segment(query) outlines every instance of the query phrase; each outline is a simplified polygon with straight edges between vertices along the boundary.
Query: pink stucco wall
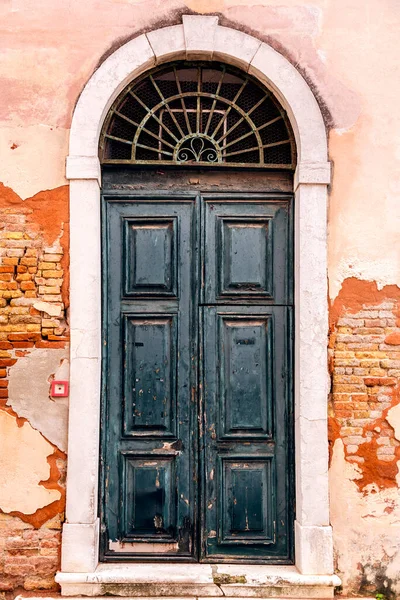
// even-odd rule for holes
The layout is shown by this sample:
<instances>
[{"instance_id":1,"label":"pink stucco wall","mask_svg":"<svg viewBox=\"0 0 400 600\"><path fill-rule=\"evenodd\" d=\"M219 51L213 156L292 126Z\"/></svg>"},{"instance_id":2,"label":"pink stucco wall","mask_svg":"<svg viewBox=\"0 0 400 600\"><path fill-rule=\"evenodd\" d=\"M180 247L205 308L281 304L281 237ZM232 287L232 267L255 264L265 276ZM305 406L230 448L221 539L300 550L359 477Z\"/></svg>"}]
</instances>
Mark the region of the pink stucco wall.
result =
<instances>
[{"instance_id":1,"label":"pink stucco wall","mask_svg":"<svg viewBox=\"0 0 400 600\"><path fill-rule=\"evenodd\" d=\"M199 0L3 0L0 4L0 181L4 186L0 195L0 208L10 214L10 206L30 206L38 193L43 193L42 216L38 226L44 241L40 248L53 247L53 253L68 251L61 237L67 226L65 164L72 113L82 88L99 63L116 47L140 32L180 22L182 13L194 12L219 15L221 23L245 31L267 42L289 59L304 76L317 97L325 119L333 174L329 203L329 289L333 335L375 335L358 329L376 329L386 347L367 350L387 355L367 357L343 356L339 353L353 352L349 340L332 340L332 376L370 376L394 378L385 409L379 413L363 407L364 417L356 416L351 393L362 383L347 380L337 383L349 386L343 393L352 407L351 416L341 415L337 395L331 403L332 428L331 499L335 544L336 566L347 592L387 590L387 594L400 594L400 459L397 451L400 441L399 385L400 369L400 338L390 338L398 343L385 342L388 336L399 334L400 262L400 112L397 105L400 94L400 3L396 0ZM3 475L10 483L0 494L1 524L22 536L51 522L50 531L58 531L54 521L61 512L59 480L61 476L55 460L62 461L64 448L53 433L66 426L66 412L38 421L30 409L20 412L24 393L23 373L28 373L25 386L32 386L40 363L44 379L54 374L54 350L47 346L31 348L19 363L4 366L14 395L11 409L5 396L0 408L2 440L21 449L18 459L2 461ZM374 427L389 430L393 448L390 473L377 453L347 452L345 427L357 427L353 419L363 419L360 448ZM24 570L29 570L29 560L10 563L9 554L3 556L0 533L0 564L17 564L4 570L4 585L8 590L25 583ZM52 576L58 561L56 551L47 573L30 578L26 588L54 587ZM367 369L378 369L377 374L347 372L353 360L369 359L376 362ZM367 327L362 310L390 312L389 316L374 315L381 323ZM21 515L34 515L50 504L55 510L42 519L21 519ZM38 380L44 416L50 399ZM63 207L52 220L51 201ZM1 322L0 343L10 343ZM368 469L366 486L356 484ZM381 384L375 396L385 395L385 382ZM361 323L350 325L342 321L353 317ZM1 240L2 257L6 256L6 241ZM382 367L382 360L392 361L392 366ZM64 352L64 338L56 350ZM16 366L26 359L24 371ZM55 483L43 488L42 481ZM350 361L340 365L334 360Z\"/></svg>"}]
</instances>

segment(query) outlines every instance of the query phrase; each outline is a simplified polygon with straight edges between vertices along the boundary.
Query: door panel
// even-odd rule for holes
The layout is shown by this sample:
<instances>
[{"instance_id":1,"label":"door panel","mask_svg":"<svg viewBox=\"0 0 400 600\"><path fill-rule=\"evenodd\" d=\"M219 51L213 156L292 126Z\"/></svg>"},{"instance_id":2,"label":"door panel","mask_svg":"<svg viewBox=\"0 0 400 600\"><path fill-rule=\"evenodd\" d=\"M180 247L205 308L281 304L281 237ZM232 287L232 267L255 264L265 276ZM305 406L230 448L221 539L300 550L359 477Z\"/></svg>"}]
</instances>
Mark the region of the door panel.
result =
<instances>
[{"instance_id":1,"label":"door panel","mask_svg":"<svg viewBox=\"0 0 400 600\"><path fill-rule=\"evenodd\" d=\"M147 435L176 436L176 425L177 395L176 383L178 379L178 356L177 315L150 315L139 317L125 317L125 337L124 344L126 357L123 374L124 401L124 435Z\"/></svg>"},{"instance_id":2,"label":"door panel","mask_svg":"<svg viewBox=\"0 0 400 600\"><path fill-rule=\"evenodd\" d=\"M160 455L144 456L132 455L123 455L124 515L124 520L122 528L125 537L142 537L147 541L152 541L156 543L162 538L174 541L176 528L176 504L173 500L175 495L175 457L167 457Z\"/></svg>"},{"instance_id":3,"label":"door panel","mask_svg":"<svg viewBox=\"0 0 400 600\"><path fill-rule=\"evenodd\" d=\"M177 296L177 234L178 222L176 217L168 219L159 219L145 218L125 221L124 236L124 245L126 249L125 272L124 280L126 296L152 295L163 296Z\"/></svg>"},{"instance_id":4,"label":"door panel","mask_svg":"<svg viewBox=\"0 0 400 600\"><path fill-rule=\"evenodd\" d=\"M240 438L244 435L253 437L270 436L272 427L272 400L271 327L268 327L268 317L236 319L224 318L219 320L219 332L223 353L221 368L220 386L219 386L221 438Z\"/></svg>"},{"instance_id":5,"label":"door panel","mask_svg":"<svg viewBox=\"0 0 400 600\"><path fill-rule=\"evenodd\" d=\"M221 479L221 490L220 499L222 519L221 528L221 543L236 545L241 542L254 543L273 543L275 516L275 491L273 465L273 458L255 458L241 457L229 458L219 457L219 471Z\"/></svg>"},{"instance_id":6,"label":"door panel","mask_svg":"<svg viewBox=\"0 0 400 600\"><path fill-rule=\"evenodd\" d=\"M205 262L203 275L204 297L204 304L239 302L250 301L279 304L290 304L292 300L291 269L291 225L290 202L286 199L274 200L262 196L252 195L245 198L232 195L225 197L205 196L204 234Z\"/></svg>"},{"instance_id":7,"label":"door panel","mask_svg":"<svg viewBox=\"0 0 400 600\"><path fill-rule=\"evenodd\" d=\"M234 220L221 218L219 224L221 272L219 278L219 295L228 295L243 292L254 295L264 294L272 298L272 273L271 240L272 236L270 220L266 219L240 219Z\"/></svg>"},{"instance_id":8,"label":"door panel","mask_svg":"<svg viewBox=\"0 0 400 600\"><path fill-rule=\"evenodd\" d=\"M196 304L196 198L192 196L176 200L136 197L124 202L107 199L105 213L107 260L106 369L104 374L106 401L106 409L103 413L104 498L102 552L104 560L124 560L128 557L189 560L195 558L197 498L194 488L197 464L192 458L197 455L197 405L195 399L197 384L197 334L194 308Z\"/></svg>"},{"instance_id":9,"label":"door panel","mask_svg":"<svg viewBox=\"0 0 400 600\"><path fill-rule=\"evenodd\" d=\"M291 466L290 437L292 423L290 361L291 327L291 308L284 307L244 306L203 306L203 361L204 385L203 389L204 415L203 435L204 453L204 499L203 557L207 560L249 560L283 562L290 561L292 517L290 506Z\"/></svg>"}]
</instances>

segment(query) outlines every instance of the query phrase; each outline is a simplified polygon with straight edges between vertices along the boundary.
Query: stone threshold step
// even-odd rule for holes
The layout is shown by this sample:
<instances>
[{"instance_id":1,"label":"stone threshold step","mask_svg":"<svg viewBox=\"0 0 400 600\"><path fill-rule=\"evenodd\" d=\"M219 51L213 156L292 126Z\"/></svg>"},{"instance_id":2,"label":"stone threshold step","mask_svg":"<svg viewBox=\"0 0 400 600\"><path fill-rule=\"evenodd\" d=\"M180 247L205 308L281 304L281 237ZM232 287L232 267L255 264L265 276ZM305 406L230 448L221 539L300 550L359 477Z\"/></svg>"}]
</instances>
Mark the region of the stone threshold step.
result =
<instances>
[{"instance_id":1,"label":"stone threshold step","mask_svg":"<svg viewBox=\"0 0 400 600\"><path fill-rule=\"evenodd\" d=\"M46 596L39 592L36 594L25 595L21 594L16 596L14 600L62 600L64 597L58 593L51 596ZM168 596L168 600L218 600L214 597L187 596ZM340 595L334 597L338 600L375 600L375 596L365 597L349 597ZM166 596L143 596L141 600L165 600ZM70 596L69 600L88 600L88 596ZM89 600L105 600L105 596L92 596ZM132 597L126 596L123 600L137 600L137 597ZM237 600L237 597L224 597L225 600ZM254 597L242 597L242 600L254 600ZM294 600L287 597L282 597L281 595L280 600ZM262 600L275 600L273 597L266 597ZM321 598L318 600L331 600L331 596L325 598ZM304 598L301 600L314 600L311 598Z\"/></svg>"},{"instance_id":2,"label":"stone threshold step","mask_svg":"<svg viewBox=\"0 0 400 600\"><path fill-rule=\"evenodd\" d=\"M63 596L81 596L100 597L104 595L137 598L206 598L210 599L221 598L287 598L303 600L334 598L334 588L342 583L337 575L306 575L299 573L294 566L243 565L239 564L178 564L127 563L123 564L99 564L93 573L71 573L61 572L57 574L56 580L61 586Z\"/></svg>"},{"instance_id":3,"label":"stone threshold step","mask_svg":"<svg viewBox=\"0 0 400 600\"><path fill-rule=\"evenodd\" d=\"M171 600L172 598L181 599L197 598L201 600L234 599L262 598L263 599L280 599L285 598L293 600L331 600L334 596L332 588L321 587L304 590L293 587L288 587L274 588L269 586L265 587L250 588L238 587L234 589L205 587L199 586L192 590L189 586L184 586L180 588L176 586L122 586L114 585L112 586L103 586L99 591L101 596L92 596L92 590L83 590L82 596L102 598L109 596L139 599L148 598L159 598ZM67 589L62 592L62 597L76 597L77 588L71 589Z\"/></svg>"}]
</instances>

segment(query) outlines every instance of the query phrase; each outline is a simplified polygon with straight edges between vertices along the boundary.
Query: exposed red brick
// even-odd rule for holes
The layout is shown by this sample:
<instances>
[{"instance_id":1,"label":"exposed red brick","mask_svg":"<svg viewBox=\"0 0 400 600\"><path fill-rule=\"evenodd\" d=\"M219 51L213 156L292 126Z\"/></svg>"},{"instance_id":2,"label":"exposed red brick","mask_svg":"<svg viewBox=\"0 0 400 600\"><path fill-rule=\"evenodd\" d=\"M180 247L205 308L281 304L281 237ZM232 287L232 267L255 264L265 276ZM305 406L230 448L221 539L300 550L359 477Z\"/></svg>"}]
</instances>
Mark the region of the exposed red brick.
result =
<instances>
[{"instance_id":1,"label":"exposed red brick","mask_svg":"<svg viewBox=\"0 0 400 600\"><path fill-rule=\"evenodd\" d=\"M400 345L400 333L396 332L389 334L385 339L385 343L391 345Z\"/></svg>"},{"instance_id":2,"label":"exposed red brick","mask_svg":"<svg viewBox=\"0 0 400 600\"><path fill-rule=\"evenodd\" d=\"M11 359L3 358L5 359L0 359L0 368L5 367L9 367L14 365L17 361L15 359Z\"/></svg>"},{"instance_id":3,"label":"exposed red brick","mask_svg":"<svg viewBox=\"0 0 400 600\"><path fill-rule=\"evenodd\" d=\"M346 461L357 461L360 477L354 480L360 491L365 492L366 487L372 484L382 488L397 487L398 463L400 456L400 445L394 436L394 431L386 420L388 410L400 402L400 380L398 366L400 354L400 329L397 320L400 304L400 289L396 286L387 286L379 291L375 283L362 281L352 278L343 283L341 291L330 308L330 338L329 353L332 378L332 392L330 398L329 438L331 448L338 438L343 439Z\"/></svg>"},{"instance_id":4,"label":"exposed red brick","mask_svg":"<svg viewBox=\"0 0 400 600\"><path fill-rule=\"evenodd\" d=\"M12 333L7 336L9 340L13 342L24 341L37 341L41 339L41 334L39 333L32 333L26 332L24 333Z\"/></svg>"},{"instance_id":5,"label":"exposed red brick","mask_svg":"<svg viewBox=\"0 0 400 600\"><path fill-rule=\"evenodd\" d=\"M388 377L368 377L370 378L365 378L364 381L365 385L369 387L378 386L392 386L396 385L397 381L396 378Z\"/></svg>"},{"instance_id":6,"label":"exposed red brick","mask_svg":"<svg viewBox=\"0 0 400 600\"><path fill-rule=\"evenodd\" d=\"M12 349L13 347L13 345L9 342L5 341L1 341L3 342L0 342L0 348L1 350L5 350Z\"/></svg>"},{"instance_id":7,"label":"exposed red brick","mask_svg":"<svg viewBox=\"0 0 400 600\"><path fill-rule=\"evenodd\" d=\"M4 591L5 592L14 590L17 586L17 584L13 577L9 577L7 578L3 576L4 577L0 577L0 591Z\"/></svg>"},{"instance_id":8,"label":"exposed red brick","mask_svg":"<svg viewBox=\"0 0 400 600\"><path fill-rule=\"evenodd\" d=\"M47 348L60 349L65 348L67 342L63 341L39 341L35 344L37 348ZM60 337L58 336L57 335L57 339ZM56 336L52 336L52 337L56 337Z\"/></svg>"},{"instance_id":9,"label":"exposed red brick","mask_svg":"<svg viewBox=\"0 0 400 600\"><path fill-rule=\"evenodd\" d=\"M36 288L35 284L33 282L29 281L22 281L20 284L20 289L23 291L31 290L35 290Z\"/></svg>"},{"instance_id":10,"label":"exposed red brick","mask_svg":"<svg viewBox=\"0 0 400 600\"><path fill-rule=\"evenodd\" d=\"M15 348L31 348L34 346L34 342L28 341L13 341L12 346Z\"/></svg>"},{"instance_id":11,"label":"exposed red brick","mask_svg":"<svg viewBox=\"0 0 400 600\"><path fill-rule=\"evenodd\" d=\"M393 299L400 300L400 289L397 285L386 286L379 290L375 282L360 280L356 278L349 278L342 282L341 290L338 295L330 306L329 315L330 319L330 323L334 325L341 316L346 315L351 315L362 309L363 305L377 305L385 300L389 298Z\"/></svg>"},{"instance_id":12,"label":"exposed red brick","mask_svg":"<svg viewBox=\"0 0 400 600\"><path fill-rule=\"evenodd\" d=\"M58 587L54 580L54 575L60 566L60 533L59 526L55 528L50 528L48 523L38 529L32 529L30 525L23 524L20 519L5 514L0 531L0 546L2 550L2 557L0 563L0 590L7 592L15 591L19 588L27 590L49 590L58 591Z\"/></svg>"}]
</instances>

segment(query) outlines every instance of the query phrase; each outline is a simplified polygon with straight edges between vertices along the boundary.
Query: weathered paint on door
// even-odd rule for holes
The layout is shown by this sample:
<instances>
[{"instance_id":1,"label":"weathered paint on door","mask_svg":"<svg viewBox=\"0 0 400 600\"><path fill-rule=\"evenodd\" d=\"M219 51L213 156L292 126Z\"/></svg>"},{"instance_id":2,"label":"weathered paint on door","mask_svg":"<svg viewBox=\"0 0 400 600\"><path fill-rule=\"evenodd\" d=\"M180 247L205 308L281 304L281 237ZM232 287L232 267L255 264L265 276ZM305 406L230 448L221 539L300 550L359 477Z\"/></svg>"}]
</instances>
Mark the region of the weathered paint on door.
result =
<instances>
[{"instance_id":1,"label":"weathered paint on door","mask_svg":"<svg viewBox=\"0 0 400 600\"><path fill-rule=\"evenodd\" d=\"M175 560L291 562L293 509L292 471L292 388L291 365L292 329L292 270L291 197L285 196L183 194L175 196L110 195L104 197L105 295L104 310L105 348L103 385L104 397L102 448L103 471L102 554L103 560Z\"/></svg>"}]
</instances>

